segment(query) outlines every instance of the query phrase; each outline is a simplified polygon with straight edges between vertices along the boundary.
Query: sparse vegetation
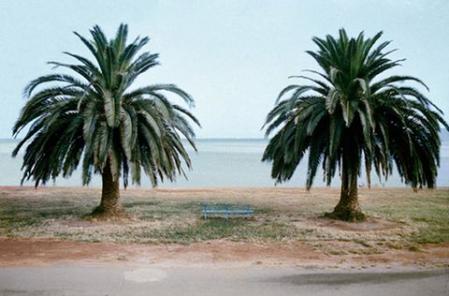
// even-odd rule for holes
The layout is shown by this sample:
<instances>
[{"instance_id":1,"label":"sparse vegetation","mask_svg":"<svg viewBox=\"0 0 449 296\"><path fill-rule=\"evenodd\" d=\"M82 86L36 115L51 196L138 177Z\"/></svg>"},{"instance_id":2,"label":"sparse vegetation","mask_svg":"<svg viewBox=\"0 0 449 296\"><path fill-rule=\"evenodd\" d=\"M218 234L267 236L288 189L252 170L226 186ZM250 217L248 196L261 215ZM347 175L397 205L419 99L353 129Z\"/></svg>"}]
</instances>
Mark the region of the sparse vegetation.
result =
<instances>
[{"instance_id":1,"label":"sparse vegetation","mask_svg":"<svg viewBox=\"0 0 449 296\"><path fill-rule=\"evenodd\" d=\"M382 204L370 204L367 208L368 212L406 225L413 225L417 230L407 237L407 238L414 242L422 244L427 243L436 243L449 242L449 190L428 190L415 193L404 191L397 195L401 198L394 198L390 204L387 200L382 200Z\"/></svg>"},{"instance_id":2,"label":"sparse vegetation","mask_svg":"<svg viewBox=\"0 0 449 296\"><path fill-rule=\"evenodd\" d=\"M124 192L124 206L132 219L118 222L103 222L93 221L86 218L97 201L94 197L99 191L95 189L72 189L52 188L41 190L28 189L0 191L0 237L42 237L94 242L105 241L123 243L171 243L186 244L221 239L233 241L271 242L280 241L303 241L328 254L376 254L391 250L404 250L420 252L422 244L449 242L449 189L443 189L414 193L407 189L369 190L361 190L361 196L366 206L366 212L370 217L367 222L352 224L330 220L319 216L323 211L332 207L333 200L338 191L331 189L320 189L307 193L300 189L181 190L177 191L163 190L150 191L140 190L128 190ZM256 212L254 219L202 219L200 213L203 201L252 204Z\"/></svg>"}]
</instances>

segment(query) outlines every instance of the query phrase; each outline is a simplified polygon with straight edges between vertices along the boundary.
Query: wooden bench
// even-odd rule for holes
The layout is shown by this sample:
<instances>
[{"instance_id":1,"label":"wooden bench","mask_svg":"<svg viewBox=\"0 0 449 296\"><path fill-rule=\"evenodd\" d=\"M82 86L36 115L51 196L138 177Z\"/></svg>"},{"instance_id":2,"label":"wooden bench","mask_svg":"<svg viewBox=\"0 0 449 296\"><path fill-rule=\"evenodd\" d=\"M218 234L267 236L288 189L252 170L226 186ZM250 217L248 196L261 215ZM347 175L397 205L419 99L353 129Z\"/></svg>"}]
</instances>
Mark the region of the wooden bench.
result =
<instances>
[{"instance_id":1,"label":"wooden bench","mask_svg":"<svg viewBox=\"0 0 449 296\"><path fill-rule=\"evenodd\" d=\"M218 218L218 217L227 219L232 218L240 217L247 218L254 216L254 211L251 207L247 205L219 204L202 204L202 215L204 219L211 218L213 217Z\"/></svg>"}]
</instances>

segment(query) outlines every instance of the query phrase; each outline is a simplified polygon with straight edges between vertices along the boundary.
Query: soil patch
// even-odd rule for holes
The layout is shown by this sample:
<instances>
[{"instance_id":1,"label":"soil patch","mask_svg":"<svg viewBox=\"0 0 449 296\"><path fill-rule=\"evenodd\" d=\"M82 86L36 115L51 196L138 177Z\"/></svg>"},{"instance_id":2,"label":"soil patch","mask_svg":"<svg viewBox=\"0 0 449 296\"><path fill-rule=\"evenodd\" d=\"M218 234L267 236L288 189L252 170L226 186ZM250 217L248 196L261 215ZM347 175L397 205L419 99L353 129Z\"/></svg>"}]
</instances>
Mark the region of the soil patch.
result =
<instances>
[{"instance_id":1,"label":"soil patch","mask_svg":"<svg viewBox=\"0 0 449 296\"><path fill-rule=\"evenodd\" d=\"M318 225L321 227L327 227L334 228L338 230L349 231L365 232L370 231L382 231L402 228L405 225L400 223L386 220L384 219L372 217L368 217L366 221L354 223L346 222L332 219L324 218L320 218L318 221Z\"/></svg>"},{"instance_id":2,"label":"soil patch","mask_svg":"<svg viewBox=\"0 0 449 296\"><path fill-rule=\"evenodd\" d=\"M427 245L419 252L396 250L380 254L362 255L357 254L339 255L329 255L315 249L309 244L302 242L272 243L246 243L221 240L197 243L186 245L152 245L78 242L49 239L16 239L0 238L0 266L46 265L64 262L89 263L146 264L185 265L220 264L233 265L281 265L323 268L328 267L351 268L386 267L393 265L399 265L425 267L449 267L449 244L433 245ZM350 242L328 242L344 248Z\"/></svg>"}]
</instances>

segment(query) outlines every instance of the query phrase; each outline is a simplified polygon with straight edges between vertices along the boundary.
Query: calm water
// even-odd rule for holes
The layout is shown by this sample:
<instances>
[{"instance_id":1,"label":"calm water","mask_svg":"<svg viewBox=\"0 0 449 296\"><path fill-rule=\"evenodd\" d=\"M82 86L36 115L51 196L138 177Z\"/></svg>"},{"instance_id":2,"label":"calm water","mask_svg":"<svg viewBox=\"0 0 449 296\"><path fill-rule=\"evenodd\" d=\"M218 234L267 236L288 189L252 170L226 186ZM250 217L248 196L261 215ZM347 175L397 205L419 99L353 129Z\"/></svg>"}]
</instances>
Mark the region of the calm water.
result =
<instances>
[{"instance_id":1,"label":"calm water","mask_svg":"<svg viewBox=\"0 0 449 296\"><path fill-rule=\"evenodd\" d=\"M190 150L194 169L188 172L188 180L180 177L176 183L164 183L159 187L267 187L274 186L274 182L270 177L270 165L260 161L264 149L267 144L267 140L258 140L228 139L220 140L197 140L198 154ZM19 185L21 177L21 154L16 158L11 158L11 153L17 142L13 140L0 140L0 185ZM441 164L437 182L438 186L449 186L449 142L445 141L441 151ZM304 187L306 174L306 163L301 163L291 181L280 186L295 186ZM61 177L56 180L56 185L63 186L81 186L80 171L76 171L70 178L66 179ZM399 177L395 174L389 178L387 182L382 183L373 177L373 186L402 186ZM314 186L323 186L322 175L318 173ZM99 186L101 182L100 177L95 177L91 186ZM142 186L150 186L148 179L143 176ZM332 186L339 186L338 176L333 182ZM360 179L360 184L365 183L364 179ZM33 183L25 183L30 186Z\"/></svg>"}]
</instances>

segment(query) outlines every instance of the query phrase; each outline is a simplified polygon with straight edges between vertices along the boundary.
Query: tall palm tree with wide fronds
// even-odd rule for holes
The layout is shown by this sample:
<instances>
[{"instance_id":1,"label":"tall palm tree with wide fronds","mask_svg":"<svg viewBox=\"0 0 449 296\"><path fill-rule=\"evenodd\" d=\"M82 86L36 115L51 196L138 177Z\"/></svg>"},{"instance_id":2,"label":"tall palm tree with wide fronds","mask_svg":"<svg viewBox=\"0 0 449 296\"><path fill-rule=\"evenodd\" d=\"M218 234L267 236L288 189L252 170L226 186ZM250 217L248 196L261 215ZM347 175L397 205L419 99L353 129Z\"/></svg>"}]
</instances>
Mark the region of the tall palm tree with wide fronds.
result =
<instances>
[{"instance_id":1,"label":"tall palm tree with wide fronds","mask_svg":"<svg viewBox=\"0 0 449 296\"><path fill-rule=\"evenodd\" d=\"M28 99L13 129L13 133L16 137L24 127L28 126L29 130L12 153L15 157L23 145L27 145L23 160L23 181L33 179L36 187L60 175L67 177L82 163L82 185L88 185L94 172L102 175L102 189L101 204L95 209L93 214L105 217L115 216L123 213L119 198L119 179L122 178L124 187L128 186L129 175L133 183L140 184L142 168L154 186L165 179L174 180L178 174L184 174L183 166L191 167L191 161L180 138L184 136L194 149L194 132L191 125L191 121L198 125L197 119L182 105L171 103L166 94L174 94L190 107L194 104L191 96L173 84L156 84L132 89L133 82L142 74L158 64L158 55L147 52L139 53L148 42L149 38L136 38L132 43L127 43L128 27L121 24L114 39L108 40L100 27L96 26L90 31L92 39L88 39L75 32L76 35L92 54L93 60L68 52L64 53L76 60L74 64L50 62L53 66L65 69L65 73L42 76L30 82L24 91Z\"/></svg>"},{"instance_id":2,"label":"tall palm tree with wide fronds","mask_svg":"<svg viewBox=\"0 0 449 296\"><path fill-rule=\"evenodd\" d=\"M440 140L439 135L440 125L449 128L442 116L442 111L427 98L419 88L427 89L426 85L418 78L398 75L388 76L387 71L399 65L404 60L393 60L388 57L394 50L387 50L389 41L378 44L382 31L371 38L365 38L362 32L355 38L349 38L342 28L337 39L329 35L323 39L314 37L313 41L318 47L318 51L307 51L321 67L321 71L305 70L317 76L294 76L310 83L289 85L281 91L275 106L268 115L266 121L266 135L274 134L265 150L262 161L272 161L272 177L279 182L289 180L303 157L308 154L308 166L306 188L310 189L320 164L324 171L324 179L329 186L337 171L341 178L340 201L329 216L339 219L352 221L365 219L358 202L358 177L364 167L366 171L367 183L371 184L371 172L373 168L378 176L387 178L392 172L394 164L405 183L410 185L415 189L423 186L434 187L439 163ZM417 88L409 84L416 84Z\"/></svg>"}]
</instances>

